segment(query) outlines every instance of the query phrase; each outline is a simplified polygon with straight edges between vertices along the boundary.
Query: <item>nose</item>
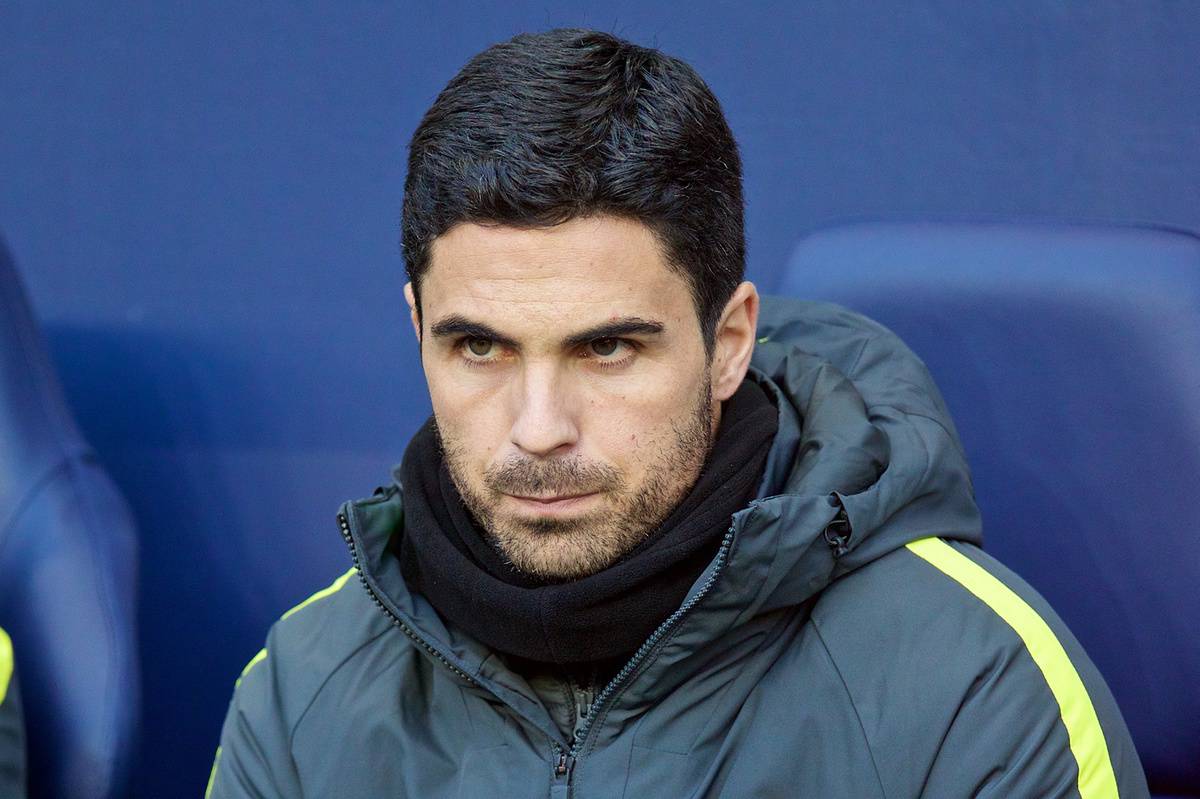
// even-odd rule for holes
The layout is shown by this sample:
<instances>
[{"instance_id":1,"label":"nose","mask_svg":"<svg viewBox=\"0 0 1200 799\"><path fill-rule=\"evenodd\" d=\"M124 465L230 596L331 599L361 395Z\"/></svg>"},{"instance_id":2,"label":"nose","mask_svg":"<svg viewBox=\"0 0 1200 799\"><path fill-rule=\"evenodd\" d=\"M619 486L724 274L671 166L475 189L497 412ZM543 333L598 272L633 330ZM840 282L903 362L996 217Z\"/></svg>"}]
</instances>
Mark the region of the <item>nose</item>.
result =
<instances>
[{"instance_id":1,"label":"nose","mask_svg":"<svg viewBox=\"0 0 1200 799\"><path fill-rule=\"evenodd\" d=\"M568 389L554 364L529 363L524 370L520 380L516 381L513 400L516 404L514 420L510 435L511 442L528 454L540 457L564 453L577 443L579 432L572 408Z\"/></svg>"}]
</instances>

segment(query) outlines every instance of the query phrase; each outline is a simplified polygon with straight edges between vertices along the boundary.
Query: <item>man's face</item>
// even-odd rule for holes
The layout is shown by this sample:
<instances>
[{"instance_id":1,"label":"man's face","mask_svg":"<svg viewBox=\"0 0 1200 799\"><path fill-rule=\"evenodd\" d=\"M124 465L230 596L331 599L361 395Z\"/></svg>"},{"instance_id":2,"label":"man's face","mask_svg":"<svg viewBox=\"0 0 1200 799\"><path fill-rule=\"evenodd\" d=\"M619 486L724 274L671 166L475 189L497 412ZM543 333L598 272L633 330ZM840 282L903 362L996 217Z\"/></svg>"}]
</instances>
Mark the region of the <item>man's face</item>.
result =
<instances>
[{"instance_id":1,"label":"man's face","mask_svg":"<svg viewBox=\"0 0 1200 799\"><path fill-rule=\"evenodd\" d=\"M689 491L706 459L717 423L710 366L686 279L669 269L649 228L631 220L601 216L575 219L551 228L535 229L459 224L435 241L421 291L421 320L422 360L448 468L470 511L500 550L520 571L547 578L577 578L607 567L652 532Z\"/></svg>"}]
</instances>

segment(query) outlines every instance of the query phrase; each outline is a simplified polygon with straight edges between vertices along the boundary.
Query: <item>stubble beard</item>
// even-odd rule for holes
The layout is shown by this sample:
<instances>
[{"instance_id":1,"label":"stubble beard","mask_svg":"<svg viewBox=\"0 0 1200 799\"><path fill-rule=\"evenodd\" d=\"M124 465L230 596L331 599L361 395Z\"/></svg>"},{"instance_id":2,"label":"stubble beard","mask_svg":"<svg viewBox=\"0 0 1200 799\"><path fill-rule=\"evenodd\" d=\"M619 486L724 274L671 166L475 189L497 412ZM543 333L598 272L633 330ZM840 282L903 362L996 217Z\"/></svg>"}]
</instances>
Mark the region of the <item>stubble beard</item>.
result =
<instances>
[{"instance_id":1,"label":"stubble beard","mask_svg":"<svg viewBox=\"0 0 1200 799\"><path fill-rule=\"evenodd\" d=\"M438 433L438 440L450 474L469 512L496 550L518 571L549 582L582 578L610 566L650 535L686 496L698 478L713 445L711 383L706 379L696 397L697 402L681 424L672 423L670 440L645 467L646 479L640 487L628 487L620 471L610 465L587 462L571 457L542 460L527 458L514 458L484 471L481 490L463 478L466 473L466 447ZM504 495L575 494L601 492L599 507L587 513L569 518L519 516L501 512Z\"/></svg>"}]
</instances>

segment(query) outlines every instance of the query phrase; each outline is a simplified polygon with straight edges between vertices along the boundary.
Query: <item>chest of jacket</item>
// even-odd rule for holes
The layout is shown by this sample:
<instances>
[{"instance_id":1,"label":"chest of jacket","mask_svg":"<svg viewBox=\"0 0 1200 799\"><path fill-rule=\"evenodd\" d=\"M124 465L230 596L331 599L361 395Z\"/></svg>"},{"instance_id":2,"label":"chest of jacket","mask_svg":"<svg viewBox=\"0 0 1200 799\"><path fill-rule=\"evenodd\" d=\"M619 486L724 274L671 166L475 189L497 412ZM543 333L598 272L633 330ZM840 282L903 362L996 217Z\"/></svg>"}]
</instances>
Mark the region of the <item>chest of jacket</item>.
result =
<instances>
[{"instance_id":1,"label":"chest of jacket","mask_svg":"<svg viewBox=\"0 0 1200 799\"><path fill-rule=\"evenodd\" d=\"M353 674L337 675L318 697L293 735L292 750L305 796L474 797L571 797L582 799L661 796L702 797L876 795L879 787L852 706L799 608L761 618L755 633L726 649L673 690L649 706L636 706L621 689L590 710L595 714L569 768L563 768L564 747L481 688L471 685L401 641L382 641Z\"/></svg>"}]
</instances>

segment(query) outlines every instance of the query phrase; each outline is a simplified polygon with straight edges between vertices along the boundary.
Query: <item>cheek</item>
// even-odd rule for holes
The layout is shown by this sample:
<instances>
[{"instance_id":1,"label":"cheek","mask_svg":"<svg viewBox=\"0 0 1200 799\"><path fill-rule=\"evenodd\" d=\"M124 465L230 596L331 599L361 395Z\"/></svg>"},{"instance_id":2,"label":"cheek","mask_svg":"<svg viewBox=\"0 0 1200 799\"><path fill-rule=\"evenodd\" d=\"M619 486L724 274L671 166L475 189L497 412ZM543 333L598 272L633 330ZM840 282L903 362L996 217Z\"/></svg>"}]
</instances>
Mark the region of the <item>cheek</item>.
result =
<instances>
[{"instance_id":1,"label":"cheek","mask_svg":"<svg viewBox=\"0 0 1200 799\"><path fill-rule=\"evenodd\" d=\"M455 459L474 472L486 466L508 428L504 423L498 403L484 402L444 384L430 381L430 399L440 432L447 447L455 450Z\"/></svg>"},{"instance_id":2,"label":"cheek","mask_svg":"<svg viewBox=\"0 0 1200 799\"><path fill-rule=\"evenodd\" d=\"M593 400L588 427L593 445L611 463L619 468L629 477L637 479L655 462L657 454L676 445L677 432L692 424L700 385L684 383L658 385L654 391L638 392L632 391Z\"/></svg>"}]
</instances>

